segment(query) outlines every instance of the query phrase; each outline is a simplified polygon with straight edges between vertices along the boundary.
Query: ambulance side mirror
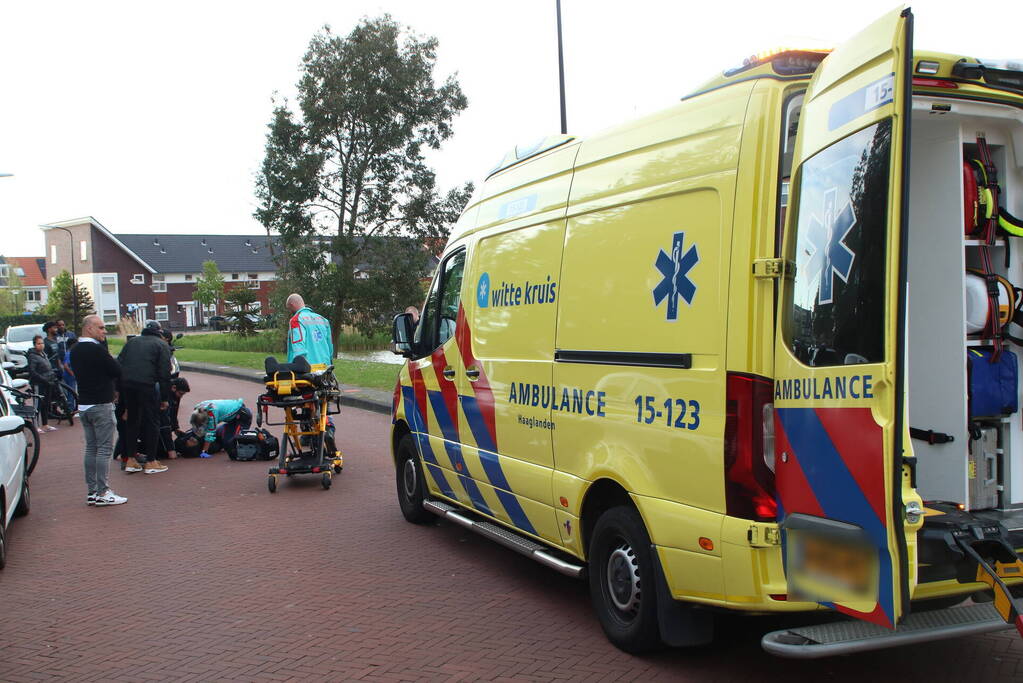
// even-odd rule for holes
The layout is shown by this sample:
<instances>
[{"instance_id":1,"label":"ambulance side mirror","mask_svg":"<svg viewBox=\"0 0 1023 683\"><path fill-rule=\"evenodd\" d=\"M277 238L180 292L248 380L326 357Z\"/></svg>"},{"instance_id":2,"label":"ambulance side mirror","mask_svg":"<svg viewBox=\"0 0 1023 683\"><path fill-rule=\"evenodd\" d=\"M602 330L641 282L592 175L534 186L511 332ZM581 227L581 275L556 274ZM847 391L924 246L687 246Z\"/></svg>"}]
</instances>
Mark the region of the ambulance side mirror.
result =
<instances>
[{"instance_id":1,"label":"ambulance side mirror","mask_svg":"<svg viewBox=\"0 0 1023 683\"><path fill-rule=\"evenodd\" d=\"M407 312L396 315L393 320L392 327L392 340L391 349L393 353L407 357L412 357L413 338L415 327L415 322L412 313Z\"/></svg>"}]
</instances>

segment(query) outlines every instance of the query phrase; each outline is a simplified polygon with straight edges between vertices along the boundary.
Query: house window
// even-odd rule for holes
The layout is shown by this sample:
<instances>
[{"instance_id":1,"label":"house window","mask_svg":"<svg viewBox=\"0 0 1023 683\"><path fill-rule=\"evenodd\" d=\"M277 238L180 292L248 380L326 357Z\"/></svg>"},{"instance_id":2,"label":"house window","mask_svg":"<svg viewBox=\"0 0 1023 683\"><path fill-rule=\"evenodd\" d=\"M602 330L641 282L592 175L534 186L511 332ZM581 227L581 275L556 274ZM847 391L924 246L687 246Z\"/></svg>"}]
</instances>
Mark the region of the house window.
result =
<instances>
[{"instance_id":1,"label":"house window","mask_svg":"<svg viewBox=\"0 0 1023 683\"><path fill-rule=\"evenodd\" d=\"M6 264L0 264L0 278L5 279L9 276L9 266Z\"/></svg>"},{"instance_id":2,"label":"house window","mask_svg":"<svg viewBox=\"0 0 1023 683\"><path fill-rule=\"evenodd\" d=\"M87 242L84 240L80 240L80 261L87 261Z\"/></svg>"},{"instance_id":3,"label":"house window","mask_svg":"<svg viewBox=\"0 0 1023 683\"><path fill-rule=\"evenodd\" d=\"M158 321L169 321L168 307L167 305L155 305L155 319Z\"/></svg>"},{"instance_id":4,"label":"house window","mask_svg":"<svg viewBox=\"0 0 1023 683\"><path fill-rule=\"evenodd\" d=\"M193 279L193 275L189 273L184 275L184 279L187 281L192 281Z\"/></svg>"},{"instance_id":5,"label":"house window","mask_svg":"<svg viewBox=\"0 0 1023 683\"><path fill-rule=\"evenodd\" d=\"M133 274L131 278L131 284L145 284L145 278L144 274Z\"/></svg>"},{"instance_id":6,"label":"house window","mask_svg":"<svg viewBox=\"0 0 1023 683\"><path fill-rule=\"evenodd\" d=\"M232 280L238 280L239 278L239 273L232 273Z\"/></svg>"},{"instance_id":7,"label":"house window","mask_svg":"<svg viewBox=\"0 0 1023 683\"><path fill-rule=\"evenodd\" d=\"M116 285L111 283L101 283L101 291L104 293L111 294L115 293L116 289Z\"/></svg>"},{"instance_id":8,"label":"house window","mask_svg":"<svg viewBox=\"0 0 1023 683\"><path fill-rule=\"evenodd\" d=\"M216 311L216 304L203 304L202 308L204 313L213 315Z\"/></svg>"},{"instance_id":9,"label":"house window","mask_svg":"<svg viewBox=\"0 0 1023 683\"><path fill-rule=\"evenodd\" d=\"M56 245L50 244L50 256L51 264L57 264L57 256Z\"/></svg>"},{"instance_id":10,"label":"house window","mask_svg":"<svg viewBox=\"0 0 1023 683\"><path fill-rule=\"evenodd\" d=\"M105 324L114 324L118 322L117 313L116 309L104 309L102 314L103 320Z\"/></svg>"},{"instance_id":11,"label":"house window","mask_svg":"<svg viewBox=\"0 0 1023 683\"><path fill-rule=\"evenodd\" d=\"M246 286L250 289L259 289L259 281L254 279L249 279L251 280L246 281Z\"/></svg>"},{"instance_id":12,"label":"house window","mask_svg":"<svg viewBox=\"0 0 1023 683\"><path fill-rule=\"evenodd\" d=\"M258 274L256 273L248 273L246 277L250 280L257 280L258 278Z\"/></svg>"},{"instance_id":13,"label":"house window","mask_svg":"<svg viewBox=\"0 0 1023 683\"><path fill-rule=\"evenodd\" d=\"M26 301L31 302L41 302L41 291L37 290L25 290Z\"/></svg>"},{"instance_id":14,"label":"house window","mask_svg":"<svg viewBox=\"0 0 1023 683\"><path fill-rule=\"evenodd\" d=\"M167 291L165 279L165 275L159 275L155 274L151 276L152 284L152 290L155 292L163 292Z\"/></svg>"}]
</instances>

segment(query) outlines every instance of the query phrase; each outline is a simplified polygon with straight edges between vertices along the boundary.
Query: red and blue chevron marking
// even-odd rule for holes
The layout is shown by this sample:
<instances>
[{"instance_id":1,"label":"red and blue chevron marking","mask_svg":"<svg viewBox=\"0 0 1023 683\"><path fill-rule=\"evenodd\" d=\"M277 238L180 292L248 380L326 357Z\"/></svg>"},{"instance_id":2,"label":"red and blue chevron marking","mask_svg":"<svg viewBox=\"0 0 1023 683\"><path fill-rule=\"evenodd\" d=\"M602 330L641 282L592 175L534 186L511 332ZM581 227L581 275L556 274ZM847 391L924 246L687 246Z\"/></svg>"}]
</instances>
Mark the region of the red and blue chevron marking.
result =
<instances>
[{"instance_id":1,"label":"red and blue chevron marking","mask_svg":"<svg viewBox=\"0 0 1023 683\"><path fill-rule=\"evenodd\" d=\"M883 429L874 421L869 408L777 408L776 413L776 452L791 454L787 463L777 462L776 471L780 521L788 514L796 512L849 523L861 527L877 550L879 564L879 601L871 613L859 612L840 605L826 605L846 614L890 628L894 628L893 563L888 544L883 451Z\"/></svg>"},{"instance_id":2,"label":"red and blue chevron marking","mask_svg":"<svg viewBox=\"0 0 1023 683\"><path fill-rule=\"evenodd\" d=\"M452 488L447 481L430 445L428 435L425 430L423 414L416 402L413 387L401 386L402 394L406 409L406 416L410 423L410 427L416 438L417 445L425 463L427 471L431 474L438 487L445 496L455 499L456 497Z\"/></svg>"},{"instance_id":3,"label":"red and blue chevron marking","mask_svg":"<svg viewBox=\"0 0 1023 683\"><path fill-rule=\"evenodd\" d=\"M458 480L476 509L486 514L494 516L469 470L462 453L458 424L458 406L460 405L475 439L484 472L512 523L521 530L535 535L536 531L514 493L501 466L496 437L496 413L492 391L485 373L471 351L471 334L466 321L464 309L460 306L456 324L456 345L465 368L474 367L479 370L479 378L472 384L473 394L460 396L454 384L445 380L439 381L440 390L427 389L420 369L409 363L411 387L401 386L401 395L412 430L418 433L420 450L431 474L443 494L453 499L457 499L442 472L429 443L426 404L431 405L444 441L446 453ZM440 349L431 355L431 365L439 380L448 364L444 351Z\"/></svg>"}]
</instances>

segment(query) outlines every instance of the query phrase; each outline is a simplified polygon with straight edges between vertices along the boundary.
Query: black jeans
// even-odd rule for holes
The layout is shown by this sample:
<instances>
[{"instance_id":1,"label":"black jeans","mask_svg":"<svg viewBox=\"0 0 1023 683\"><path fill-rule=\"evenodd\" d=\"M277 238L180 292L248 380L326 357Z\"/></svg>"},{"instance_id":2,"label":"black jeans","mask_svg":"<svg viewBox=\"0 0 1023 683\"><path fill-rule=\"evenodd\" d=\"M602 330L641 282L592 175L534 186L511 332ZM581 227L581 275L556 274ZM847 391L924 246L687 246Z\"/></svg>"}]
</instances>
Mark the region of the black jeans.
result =
<instances>
[{"instance_id":1,"label":"black jeans","mask_svg":"<svg viewBox=\"0 0 1023 683\"><path fill-rule=\"evenodd\" d=\"M152 384L141 384L124 381L122 401L126 408L126 413L123 444L125 458L132 457L133 449L141 437L143 447L137 458L140 463L156 460L159 435L159 398Z\"/></svg>"}]
</instances>

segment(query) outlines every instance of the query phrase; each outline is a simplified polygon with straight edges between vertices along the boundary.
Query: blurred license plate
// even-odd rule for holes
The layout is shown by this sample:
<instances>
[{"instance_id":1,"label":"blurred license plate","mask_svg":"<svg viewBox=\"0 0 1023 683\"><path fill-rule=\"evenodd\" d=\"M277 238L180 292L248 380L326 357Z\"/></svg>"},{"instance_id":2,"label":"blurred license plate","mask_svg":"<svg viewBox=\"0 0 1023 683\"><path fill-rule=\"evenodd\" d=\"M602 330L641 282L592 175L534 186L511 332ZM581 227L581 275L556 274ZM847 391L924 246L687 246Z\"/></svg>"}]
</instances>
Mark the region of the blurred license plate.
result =
<instances>
[{"instance_id":1,"label":"blurred license plate","mask_svg":"<svg viewBox=\"0 0 1023 683\"><path fill-rule=\"evenodd\" d=\"M815 601L846 602L876 599L877 559L873 547L860 543L833 539L813 533L792 531L788 533L787 570L791 593Z\"/></svg>"}]
</instances>

